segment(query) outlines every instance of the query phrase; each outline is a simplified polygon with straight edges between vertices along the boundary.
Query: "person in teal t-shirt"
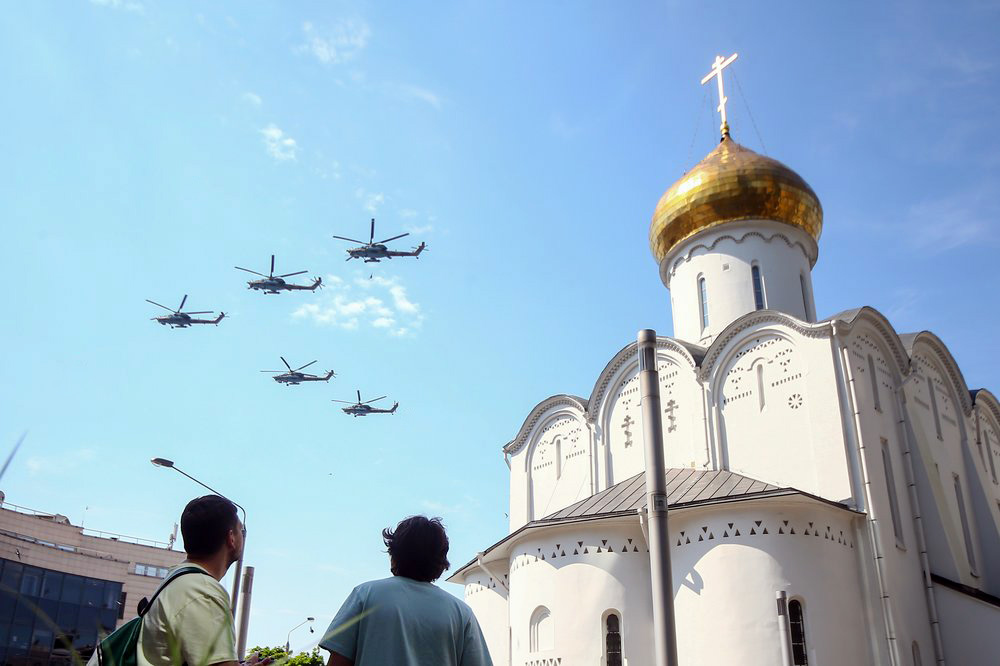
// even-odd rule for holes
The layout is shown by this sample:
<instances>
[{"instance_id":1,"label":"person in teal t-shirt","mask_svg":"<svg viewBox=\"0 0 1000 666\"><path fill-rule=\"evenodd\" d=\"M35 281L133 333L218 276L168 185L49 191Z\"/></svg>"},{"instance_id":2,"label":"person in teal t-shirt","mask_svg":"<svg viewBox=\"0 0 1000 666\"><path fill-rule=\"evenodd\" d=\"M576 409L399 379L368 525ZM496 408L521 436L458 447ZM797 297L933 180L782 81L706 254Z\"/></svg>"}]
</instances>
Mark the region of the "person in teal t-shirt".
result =
<instances>
[{"instance_id":1,"label":"person in teal t-shirt","mask_svg":"<svg viewBox=\"0 0 1000 666\"><path fill-rule=\"evenodd\" d=\"M336 615L319 645L331 653L329 666L493 666L481 629L470 608L463 602L433 584L449 566L447 558L449 542L441 519L413 516L400 522L394 530L384 529L382 535L390 556L392 577L364 583L355 587Z\"/></svg>"}]
</instances>

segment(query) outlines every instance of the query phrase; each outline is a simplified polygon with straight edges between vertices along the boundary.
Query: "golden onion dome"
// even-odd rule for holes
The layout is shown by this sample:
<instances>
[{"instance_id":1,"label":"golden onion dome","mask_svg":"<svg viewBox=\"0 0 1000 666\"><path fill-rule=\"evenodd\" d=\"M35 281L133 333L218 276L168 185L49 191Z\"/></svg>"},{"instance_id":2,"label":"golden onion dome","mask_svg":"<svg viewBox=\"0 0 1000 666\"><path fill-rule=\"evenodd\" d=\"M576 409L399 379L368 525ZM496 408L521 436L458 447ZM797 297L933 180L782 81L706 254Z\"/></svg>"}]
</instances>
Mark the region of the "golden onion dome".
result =
<instances>
[{"instance_id":1,"label":"golden onion dome","mask_svg":"<svg viewBox=\"0 0 1000 666\"><path fill-rule=\"evenodd\" d=\"M759 219L776 221L800 228L818 241L822 228L822 208L816 194L799 175L778 161L751 151L732 140L727 134L717 147L683 177L668 189L657 204L650 227L650 243L652 252L658 263L677 245L701 231L739 220Z\"/></svg>"}]
</instances>

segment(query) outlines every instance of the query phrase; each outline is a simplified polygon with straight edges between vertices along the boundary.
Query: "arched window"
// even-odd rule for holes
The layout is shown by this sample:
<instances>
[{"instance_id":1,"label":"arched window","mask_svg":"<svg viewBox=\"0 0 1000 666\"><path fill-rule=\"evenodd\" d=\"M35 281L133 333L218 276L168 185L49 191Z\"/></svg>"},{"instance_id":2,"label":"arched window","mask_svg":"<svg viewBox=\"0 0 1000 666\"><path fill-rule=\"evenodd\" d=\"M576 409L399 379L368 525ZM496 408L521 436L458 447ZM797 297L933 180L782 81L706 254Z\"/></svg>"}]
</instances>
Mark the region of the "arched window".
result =
<instances>
[{"instance_id":1,"label":"arched window","mask_svg":"<svg viewBox=\"0 0 1000 666\"><path fill-rule=\"evenodd\" d=\"M753 291L755 303L755 308L759 310L766 308L764 291L760 269L758 265L754 264L752 267L752 277Z\"/></svg>"},{"instance_id":2,"label":"arched window","mask_svg":"<svg viewBox=\"0 0 1000 666\"><path fill-rule=\"evenodd\" d=\"M543 606L539 606L534 612L531 617L529 628L529 648L531 652L535 652L553 649L553 629L551 615L548 609Z\"/></svg>"},{"instance_id":3,"label":"arched window","mask_svg":"<svg viewBox=\"0 0 1000 666\"><path fill-rule=\"evenodd\" d=\"M936 435L939 440L943 440L940 420L940 416L938 408L936 392L932 375L926 373L926 377L929 399L931 406L936 431Z\"/></svg>"},{"instance_id":4,"label":"arched window","mask_svg":"<svg viewBox=\"0 0 1000 666\"><path fill-rule=\"evenodd\" d=\"M698 279L699 299L700 311L703 330L708 328L709 324L709 317L706 280L703 276Z\"/></svg>"},{"instance_id":5,"label":"arched window","mask_svg":"<svg viewBox=\"0 0 1000 666\"><path fill-rule=\"evenodd\" d=\"M790 632L793 661L794 666L808 666L803 610L801 602L797 600L791 600L788 605Z\"/></svg>"},{"instance_id":6,"label":"arched window","mask_svg":"<svg viewBox=\"0 0 1000 666\"><path fill-rule=\"evenodd\" d=\"M605 640L606 666L622 666L623 662L622 657L622 647L620 618L615 613L609 613L605 622Z\"/></svg>"},{"instance_id":7,"label":"arched window","mask_svg":"<svg viewBox=\"0 0 1000 666\"><path fill-rule=\"evenodd\" d=\"M556 437L553 444L554 445L555 465L555 473L556 479L561 478L562 464L561 437Z\"/></svg>"}]
</instances>

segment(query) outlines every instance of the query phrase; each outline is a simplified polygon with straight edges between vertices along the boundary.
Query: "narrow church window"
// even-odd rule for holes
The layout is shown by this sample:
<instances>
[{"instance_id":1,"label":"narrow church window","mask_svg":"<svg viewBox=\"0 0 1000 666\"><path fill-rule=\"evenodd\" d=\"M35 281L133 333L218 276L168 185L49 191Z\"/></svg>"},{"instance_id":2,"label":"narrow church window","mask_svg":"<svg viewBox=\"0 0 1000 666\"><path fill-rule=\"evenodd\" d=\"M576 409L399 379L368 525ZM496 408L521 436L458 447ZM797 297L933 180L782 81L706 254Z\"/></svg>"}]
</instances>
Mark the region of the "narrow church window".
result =
<instances>
[{"instance_id":1,"label":"narrow church window","mask_svg":"<svg viewBox=\"0 0 1000 666\"><path fill-rule=\"evenodd\" d=\"M761 411L765 408L764 385L764 380L763 376L764 372L763 367L763 363L757 365L756 371L758 399L759 405L759 410Z\"/></svg>"},{"instance_id":2,"label":"narrow church window","mask_svg":"<svg viewBox=\"0 0 1000 666\"><path fill-rule=\"evenodd\" d=\"M956 497L957 501L967 554L971 574L978 577L976 562L974 553L972 536L966 510L960 479L957 474L953 474Z\"/></svg>"},{"instance_id":3,"label":"narrow church window","mask_svg":"<svg viewBox=\"0 0 1000 666\"><path fill-rule=\"evenodd\" d=\"M912 650L913 666L922 666L922 660L918 643L915 641L913 641L912 646Z\"/></svg>"},{"instance_id":4,"label":"narrow church window","mask_svg":"<svg viewBox=\"0 0 1000 666\"><path fill-rule=\"evenodd\" d=\"M620 620L618 616L614 614L608 614L606 621L605 641L606 655L606 666L622 666L622 645L620 629Z\"/></svg>"},{"instance_id":5,"label":"narrow church window","mask_svg":"<svg viewBox=\"0 0 1000 666\"><path fill-rule=\"evenodd\" d=\"M937 437L939 440L943 440L939 412L938 408L936 393L932 376L928 374L926 377L928 387L928 391Z\"/></svg>"},{"instance_id":6,"label":"narrow church window","mask_svg":"<svg viewBox=\"0 0 1000 666\"><path fill-rule=\"evenodd\" d=\"M702 326L703 330L708 328L709 324L709 317L706 280L704 277L700 277L698 281L699 289L699 301L701 312Z\"/></svg>"},{"instance_id":7,"label":"narrow church window","mask_svg":"<svg viewBox=\"0 0 1000 666\"><path fill-rule=\"evenodd\" d=\"M561 476L562 467L561 444L561 437L556 437L554 441L555 457L555 475L558 480Z\"/></svg>"},{"instance_id":8,"label":"narrow church window","mask_svg":"<svg viewBox=\"0 0 1000 666\"><path fill-rule=\"evenodd\" d=\"M797 600L791 600L788 605L790 631L794 666L808 666L806 641L805 641L804 618L802 606L801 602Z\"/></svg>"},{"instance_id":9,"label":"narrow church window","mask_svg":"<svg viewBox=\"0 0 1000 666\"><path fill-rule=\"evenodd\" d=\"M881 412L878 380L877 378L875 362L871 354L869 354L867 358L874 403L875 410Z\"/></svg>"},{"instance_id":10,"label":"narrow church window","mask_svg":"<svg viewBox=\"0 0 1000 666\"><path fill-rule=\"evenodd\" d=\"M897 546L903 547L904 543L902 527L894 478L894 473L891 458L891 453L888 442L885 438L881 438L881 445L885 479L889 501L894 534Z\"/></svg>"},{"instance_id":11,"label":"narrow church window","mask_svg":"<svg viewBox=\"0 0 1000 666\"><path fill-rule=\"evenodd\" d=\"M807 321L811 321L815 318L810 307L810 301L808 288L805 274L800 272L800 285L802 298L804 309L804 315Z\"/></svg>"},{"instance_id":12,"label":"narrow church window","mask_svg":"<svg viewBox=\"0 0 1000 666\"><path fill-rule=\"evenodd\" d=\"M752 277L755 307L758 311L765 308L765 302L763 285L759 266L755 264L752 267Z\"/></svg>"},{"instance_id":13,"label":"narrow church window","mask_svg":"<svg viewBox=\"0 0 1000 666\"><path fill-rule=\"evenodd\" d=\"M983 436L993 483L997 484L998 482L992 447L988 431L984 431L982 436Z\"/></svg>"}]
</instances>

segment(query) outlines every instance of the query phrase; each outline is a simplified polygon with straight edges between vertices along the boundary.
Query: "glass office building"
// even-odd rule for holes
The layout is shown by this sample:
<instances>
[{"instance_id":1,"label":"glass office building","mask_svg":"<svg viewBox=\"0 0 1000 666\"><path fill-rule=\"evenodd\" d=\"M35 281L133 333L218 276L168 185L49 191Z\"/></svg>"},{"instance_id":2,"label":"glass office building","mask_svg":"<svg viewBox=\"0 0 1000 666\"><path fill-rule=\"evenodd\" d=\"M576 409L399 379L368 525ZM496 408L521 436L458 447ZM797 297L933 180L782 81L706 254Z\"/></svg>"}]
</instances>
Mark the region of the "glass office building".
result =
<instances>
[{"instance_id":1,"label":"glass office building","mask_svg":"<svg viewBox=\"0 0 1000 666\"><path fill-rule=\"evenodd\" d=\"M122 583L60 572L0 558L0 663L13 666L36 665L40 666L79 663L73 658L74 652L85 662L94 648L99 636L111 632L125 612L125 600Z\"/></svg>"}]
</instances>

